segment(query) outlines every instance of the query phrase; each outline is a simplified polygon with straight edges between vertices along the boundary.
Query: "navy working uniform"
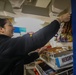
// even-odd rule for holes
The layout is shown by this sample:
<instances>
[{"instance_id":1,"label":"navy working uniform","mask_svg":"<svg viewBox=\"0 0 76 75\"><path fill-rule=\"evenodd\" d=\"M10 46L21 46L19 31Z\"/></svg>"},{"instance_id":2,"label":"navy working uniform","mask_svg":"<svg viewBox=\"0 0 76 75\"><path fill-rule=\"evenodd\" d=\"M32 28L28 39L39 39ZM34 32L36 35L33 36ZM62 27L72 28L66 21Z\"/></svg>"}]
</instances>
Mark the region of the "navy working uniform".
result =
<instances>
[{"instance_id":1,"label":"navy working uniform","mask_svg":"<svg viewBox=\"0 0 76 75\"><path fill-rule=\"evenodd\" d=\"M57 32L60 27L60 25L58 21L56 20L54 20L54 21L45 27L41 29L32 35L32 37L28 36L30 34L26 34L21 37L13 38L11 38L5 35L0 35L0 75L22 75L23 69L24 68L20 68L20 69L19 71L19 66L24 66L22 65L27 64L33 61L39 57L38 54L39 53L34 52L36 53L28 55L28 53L39 48L40 48L46 44ZM21 70L21 74L20 72Z\"/></svg>"}]
</instances>

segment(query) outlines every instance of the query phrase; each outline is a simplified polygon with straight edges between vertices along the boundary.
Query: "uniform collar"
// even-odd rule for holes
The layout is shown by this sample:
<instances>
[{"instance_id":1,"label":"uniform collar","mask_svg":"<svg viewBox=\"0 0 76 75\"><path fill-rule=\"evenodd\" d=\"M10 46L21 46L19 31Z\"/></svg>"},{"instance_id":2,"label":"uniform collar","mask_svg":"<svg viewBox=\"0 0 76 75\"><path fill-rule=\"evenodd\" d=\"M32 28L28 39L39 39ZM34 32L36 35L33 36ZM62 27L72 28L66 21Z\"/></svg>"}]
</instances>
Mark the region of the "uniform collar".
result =
<instances>
[{"instance_id":1,"label":"uniform collar","mask_svg":"<svg viewBox=\"0 0 76 75\"><path fill-rule=\"evenodd\" d=\"M12 38L10 37L9 36L0 34L0 38Z\"/></svg>"}]
</instances>

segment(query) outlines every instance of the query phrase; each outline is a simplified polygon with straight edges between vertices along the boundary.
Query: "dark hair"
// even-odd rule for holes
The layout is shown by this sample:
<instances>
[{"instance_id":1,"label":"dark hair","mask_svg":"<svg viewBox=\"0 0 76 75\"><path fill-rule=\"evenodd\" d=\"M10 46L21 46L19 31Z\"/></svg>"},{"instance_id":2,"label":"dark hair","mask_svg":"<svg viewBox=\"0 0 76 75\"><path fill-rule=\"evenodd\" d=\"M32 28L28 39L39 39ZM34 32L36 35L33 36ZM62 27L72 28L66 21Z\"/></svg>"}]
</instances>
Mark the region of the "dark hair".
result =
<instances>
[{"instance_id":1,"label":"dark hair","mask_svg":"<svg viewBox=\"0 0 76 75\"><path fill-rule=\"evenodd\" d=\"M6 20L8 19L4 18L6 19L0 18L0 27L4 27L5 23L6 25Z\"/></svg>"}]
</instances>

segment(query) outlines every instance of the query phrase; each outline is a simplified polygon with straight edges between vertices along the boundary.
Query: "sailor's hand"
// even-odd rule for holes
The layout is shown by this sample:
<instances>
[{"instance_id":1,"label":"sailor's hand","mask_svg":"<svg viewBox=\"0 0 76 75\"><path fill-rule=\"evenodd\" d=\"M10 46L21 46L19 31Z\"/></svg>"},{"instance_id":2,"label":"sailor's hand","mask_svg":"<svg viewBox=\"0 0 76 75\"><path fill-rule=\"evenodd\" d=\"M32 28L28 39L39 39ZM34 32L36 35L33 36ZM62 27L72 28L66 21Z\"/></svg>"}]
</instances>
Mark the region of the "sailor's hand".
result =
<instances>
[{"instance_id":1,"label":"sailor's hand","mask_svg":"<svg viewBox=\"0 0 76 75\"><path fill-rule=\"evenodd\" d=\"M65 22L71 21L70 20L70 13L65 13L67 14L64 14L57 18L57 19L60 23Z\"/></svg>"},{"instance_id":2,"label":"sailor's hand","mask_svg":"<svg viewBox=\"0 0 76 75\"><path fill-rule=\"evenodd\" d=\"M47 52L47 47L43 47L41 48L36 50L39 54L39 55L45 52L46 50Z\"/></svg>"}]
</instances>

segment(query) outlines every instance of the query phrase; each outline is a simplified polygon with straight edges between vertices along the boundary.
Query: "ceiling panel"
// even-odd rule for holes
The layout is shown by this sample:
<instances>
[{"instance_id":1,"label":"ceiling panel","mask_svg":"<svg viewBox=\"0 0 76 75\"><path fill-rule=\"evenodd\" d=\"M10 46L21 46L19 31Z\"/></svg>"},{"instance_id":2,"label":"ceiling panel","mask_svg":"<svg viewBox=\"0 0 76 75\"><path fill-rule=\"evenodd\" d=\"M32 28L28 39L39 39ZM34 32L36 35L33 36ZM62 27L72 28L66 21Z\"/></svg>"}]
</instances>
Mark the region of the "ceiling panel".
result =
<instances>
[{"instance_id":1,"label":"ceiling panel","mask_svg":"<svg viewBox=\"0 0 76 75\"><path fill-rule=\"evenodd\" d=\"M36 5L37 7L41 7L46 8L51 1L52 0L37 0Z\"/></svg>"},{"instance_id":2,"label":"ceiling panel","mask_svg":"<svg viewBox=\"0 0 76 75\"><path fill-rule=\"evenodd\" d=\"M22 9L22 12L26 14L32 14L36 15L45 16L49 17L49 9L45 8L37 7L28 5L24 5Z\"/></svg>"}]
</instances>

